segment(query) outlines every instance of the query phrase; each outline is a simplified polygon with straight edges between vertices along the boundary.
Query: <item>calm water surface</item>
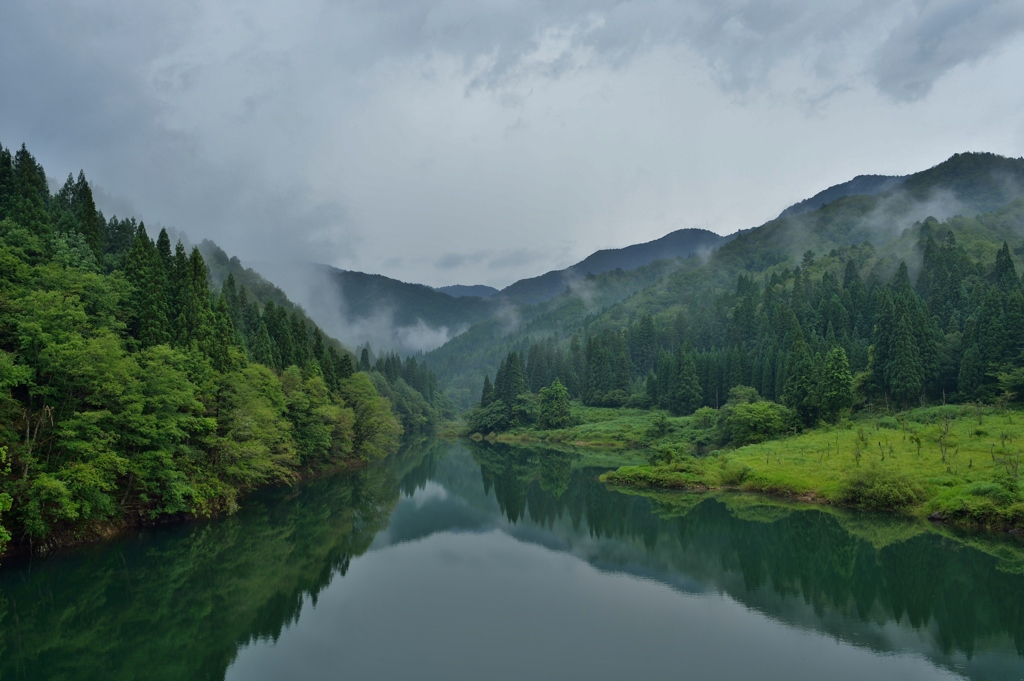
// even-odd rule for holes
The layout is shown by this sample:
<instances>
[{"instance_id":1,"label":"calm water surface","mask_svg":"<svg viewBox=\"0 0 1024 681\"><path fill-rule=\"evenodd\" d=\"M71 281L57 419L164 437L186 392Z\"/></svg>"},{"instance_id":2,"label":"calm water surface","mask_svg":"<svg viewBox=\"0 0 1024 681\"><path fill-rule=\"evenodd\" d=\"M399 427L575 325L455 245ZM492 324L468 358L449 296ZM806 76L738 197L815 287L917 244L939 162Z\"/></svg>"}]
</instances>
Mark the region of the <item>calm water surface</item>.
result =
<instances>
[{"instance_id":1,"label":"calm water surface","mask_svg":"<svg viewBox=\"0 0 1024 681\"><path fill-rule=\"evenodd\" d=\"M164 529L63 555L0 568L0 681L19 679L752 679L1024 679L1024 544L1004 538L944 535L925 524L818 509L799 510L744 496L628 495L604 487L578 457L551 451L426 440L411 444L381 466L253 496L240 514L223 520Z\"/></svg>"}]
</instances>

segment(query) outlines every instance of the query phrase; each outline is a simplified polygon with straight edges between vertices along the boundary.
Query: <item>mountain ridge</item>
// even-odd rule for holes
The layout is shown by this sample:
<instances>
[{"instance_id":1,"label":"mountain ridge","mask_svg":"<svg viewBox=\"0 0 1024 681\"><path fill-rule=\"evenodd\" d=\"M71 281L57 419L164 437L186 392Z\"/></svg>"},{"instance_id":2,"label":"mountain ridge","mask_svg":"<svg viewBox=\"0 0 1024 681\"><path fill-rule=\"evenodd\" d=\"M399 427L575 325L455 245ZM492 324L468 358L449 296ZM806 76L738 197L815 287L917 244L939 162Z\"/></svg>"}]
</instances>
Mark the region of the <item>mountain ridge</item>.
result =
<instances>
[{"instance_id":1,"label":"mountain ridge","mask_svg":"<svg viewBox=\"0 0 1024 681\"><path fill-rule=\"evenodd\" d=\"M684 258L694 253L713 249L730 240L734 235L724 236L702 229L686 228L671 232L657 239L616 249L603 249L596 251L579 262L561 270L553 270L538 276L521 279L502 289L498 294L502 299L519 304L533 304L552 299L566 291L574 282L588 275L595 275L619 269L630 271L661 259Z\"/></svg>"}]
</instances>

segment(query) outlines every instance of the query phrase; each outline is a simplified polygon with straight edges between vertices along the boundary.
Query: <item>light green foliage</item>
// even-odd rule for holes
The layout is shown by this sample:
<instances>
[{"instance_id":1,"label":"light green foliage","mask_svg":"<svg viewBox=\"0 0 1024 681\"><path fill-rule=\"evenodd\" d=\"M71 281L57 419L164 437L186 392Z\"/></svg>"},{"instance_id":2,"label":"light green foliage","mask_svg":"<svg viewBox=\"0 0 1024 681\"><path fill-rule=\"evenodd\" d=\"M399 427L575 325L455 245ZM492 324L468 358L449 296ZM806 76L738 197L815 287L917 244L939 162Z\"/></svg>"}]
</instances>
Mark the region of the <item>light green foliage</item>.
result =
<instances>
[{"instance_id":1,"label":"light green foliage","mask_svg":"<svg viewBox=\"0 0 1024 681\"><path fill-rule=\"evenodd\" d=\"M283 372L281 379L288 409L287 416L293 427L293 436L300 460L304 466L320 466L343 458L352 452L354 435L353 430L355 418L352 409L346 407L341 399L330 394L321 376L315 375L304 379L296 365Z\"/></svg>"},{"instance_id":2,"label":"light green foliage","mask_svg":"<svg viewBox=\"0 0 1024 681\"><path fill-rule=\"evenodd\" d=\"M711 428L715 426L718 420L718 410L710 407L702 407L694 413L694 420L697 425L702 428Z\"/></svg>"},{"instance_id":3,"label":"light green foliage","mask_svg":"<svg viewBox=\"0 0 1024 681\"><path fill-rule=\"evenodd\" d=\"M0 551L12 535L43 544L101 533L105 525L175 514L205 515L236 508L240 493L268 483L293 481L304 472L352 461L353 457L377 458L395 448L399 427L389 404L366 377L350 381L352 360L336 341L326 338L280 294L278 307L231 286L221 296L210 293L208 269L198 249L187 255L180 241L173 250L165 231L154 245L141 222L100 218L83 174L55 196L10 197L11 185L0 182L0 438L4 445L0 471ZM410 379L429 389L436 379L425 368L410 362L404 369ZM24 151L24 166L38 169L31 191L46 192L45 176ZM413 387L399 385L406 405L425 399ZM0 147L0 167L12 158Z\"/></svg>"},{"instance_id":4,"label":"light green foliage","mask_svg":"<svg viewBox=\"0 0 1024 681\"><path fill-rule=\"evenodd\" d=\"M373 459L380 458L393 451L402 432L402 427L391 411L389 402L377 393L369 377L363 372L357 372L342 383L340 393L347 405L352 405L354 415L353 436L354 449L365 459Z\"/></svg>"},{"instance_id":5,"label":"light green foliage","mask_svg":"<svg viewBox=\"0 0 1024 681\"><path fill-rule=\"evenodd\" d=\"M294 479L298 456L291 435L292 425L286 418L287 402L280 382L269 368L257 364L253 364L243 370L226 375L223 380L219 401L218 437L215 449L215 461L218 468L224 472L231 483L241 489L249 489L273 481L287 482Z\"/></svg>"}]
</instances>

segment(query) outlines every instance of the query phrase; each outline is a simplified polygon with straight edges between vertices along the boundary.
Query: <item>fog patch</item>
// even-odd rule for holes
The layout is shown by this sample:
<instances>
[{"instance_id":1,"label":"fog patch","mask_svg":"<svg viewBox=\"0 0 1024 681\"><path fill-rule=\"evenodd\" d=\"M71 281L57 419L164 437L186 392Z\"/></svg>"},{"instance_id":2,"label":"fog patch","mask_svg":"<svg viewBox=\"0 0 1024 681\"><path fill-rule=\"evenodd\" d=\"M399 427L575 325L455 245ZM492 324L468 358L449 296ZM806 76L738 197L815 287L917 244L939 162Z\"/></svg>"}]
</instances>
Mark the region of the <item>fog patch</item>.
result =
<instances>
[{"instance_id":1,"label":"fog patch","mask_svg":"<svg viewBox=\"0 0 1024 681\"><path fill-rule=\"evenodd\" d=\"M350 348L370 344L375 353L393 351L405 355L428 351L441 346L466 328L452 329L446 326L432 327L421 319L412 324L400 324L396 322L393 308L384 301L372 315L356 315L349 310L341 283L326 266L304 263L251 263L252 268L283 290L290 300L303 308L307 315L329 335L337 339Z\"/></svg>"},{"instance_id":2,"label":"fog patch","mask_svg":"<svg viewBox=\"0 0 1024 681\"><path fill-rule=\"evenodd\" d=\"M592 313L597 311L599 307L596 300L598 292L596 277L592 276L584 277L566 277L569 294L576 297L582 301L588 313Z\"/></svg>"}]
</instances>

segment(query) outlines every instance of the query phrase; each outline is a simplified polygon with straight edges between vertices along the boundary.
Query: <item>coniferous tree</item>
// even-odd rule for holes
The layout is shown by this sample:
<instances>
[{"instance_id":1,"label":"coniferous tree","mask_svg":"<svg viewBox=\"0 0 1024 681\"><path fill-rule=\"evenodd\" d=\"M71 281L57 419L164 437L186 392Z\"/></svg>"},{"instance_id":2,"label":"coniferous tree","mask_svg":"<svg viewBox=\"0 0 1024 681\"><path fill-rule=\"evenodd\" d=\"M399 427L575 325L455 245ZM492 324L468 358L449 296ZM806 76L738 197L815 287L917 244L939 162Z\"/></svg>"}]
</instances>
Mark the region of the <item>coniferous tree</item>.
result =
<instances>
[{"instance_id":1,"label":"coniferous tree","mask_svg":"<svg viewBox=\"0 0 1024 681\"><path fill-rule=\"evenodd\" d=\"M703 393L692 357L682 348L678 348L674 362L678 368L678 376L675 382L672 400L672 411L679 414L690 414L700 406Z\"/></svg>"},{"instance_id":2,"label":"coniferous tree","mask_svg":"<svg viewBox=\"0 0 1024 681\"><path fill-rule=\"evenodd\" d=\"M185 324L183 343L186 344L194 342L204 354L210 355L212 349L215 327L208 280L208 271L199 249L194 247L188 259L185 298L182 308Z\"/></svg>"},{"instance_id":3,"label":"coniferous tree","mask_svg":"<svg viewBox=\"0 0 1024 681\"><path fill-rule=\"evenodd\" d=\"M279 364L279 360L275 357L276 351L265 323L261 320L250 348L251 356L254 361L269 367L273 367Z\"/></svg>"},{"instance_id":4,"label":"coniferous tree","mask_svg":"<svg viewBox=\"0 0 1024 681\"><path fill-rule=\"evenodd\" d=\"M996 255L995 262L991 277L994 286L1004 294L1009 295L1014 291L1019 289L1020 284L1008 245L1005 240Z\"/></svg>"},{"instance_id":5,"label":"coniferous tree","mask_svg":"<svg viewBox=\"0 0 1024 681\"><path fill-rule=\"evenodd\" d=\"M582 383L585 371L583 350L577 334L573 334L569 344L568 371L568 380L566 384L571 396L579 398L582 394Z\"/></svg>"},{"instance_id":6,"label":"coniferous tree","mask_svg":"<svg viewBox=\"0 0 1024 681\"><path fill-rule=\"evenodd\" d=\"M793 345L787 362L788 372L783 400L788 405L799 413L804 423L810 425L817 421L820 411L819 374L814 359L806 342L801 337Z\"/></svg>"},{"instance_id":7,"label":"coniferous tree","mask_svg":"<svg viewBox=\"0 0 1024 681\"><path fill-rule=\"evenodd\" d=\"M210 348L210 357L214 368L221 372L227 372L240 367L238 360L242 357L241 349L238 345L237 335L232 322L225 296L220 295L214 317L214 328Z\"/></svg>"},{"instance_id":8,"label":"coniferous tree","mask_svg":"<svg viewBox=\"0 0 1024 681\"><path fill-rule=\"evenodd\" d=\"M493 388L489 378L490 377L485 375L480 402L480 407L485 407L489 406L493 399Z\"/></svg>"},{"instance_id":9,"label":"coniferous tree","mask_svg":"<svg viewBox=\"0 0 1024 681\"><path fill-rule=\"evenodd\" d=\"M161 228L156 241L156 250L162 267L168 280L168 286L171 283L170 278L173 265L173 254L170 239L165 228Z\"/></svg>"},{"instance_id":10,"label":"coniferous tree","mask_svg":"<svg viewBox=\"0 0 1024 681\"><path fill-rule=\"evenodd\" d=\"M853 406L853 380L846 353L842 346L836 345L829 352L825 359L821 385L822 401L822 411L825 419L834 423L843 411Z\"/></svg>"},{"instance_id":11,"label":"coniferous tree","mask_svg":"<svg viewBox=\"0 0 1024 681\"><path fill-rule=\"evenodd\" d=\"M887 377L893 399L905 409L922 394L924 382L924 373L916 340L906 317L902 317L897 321L890 348L890 360L887 370Z\"/></svg>"},{"instance_id":12,"label":"coniferous tree","mask_svg":"<svg viewBox=\"0 0 1024 681\"><path fill-rule=\"evenodd\" d=\"M131 249L128 254L125 264L125 277L132 287L130 307L132 320L131 333L144 348L170 342L170 329L167 317L166 293L166 279L163 275L154 244L147 235L144 226L140 224Z\"/></svg>"},{"instance_id":13,"label":"coniferous tree","mask_svg":"<svg viewBox=\"0 0 1024 681\"><path fill-rule=\"evenodd\" d=\"M983 385L985 381L985 367L977 344L971 344L963 354L958 377L958 388L961 399L967 400L976 399L981 396Z\"/></svg>"},{"instance_id":14,"label":"coniferous tree","mask_svg":"<svg viewBox=\"0 0 1024 681\"><path fill-rule=\"evenodd\" d=\"M190 271L189 260L181 240L176 243L173 261L173 265L168 273L169 291L169 318L172 322L175 335L174 339L177 345L185 345L189 342L188 333L188 318L185 312L186 305L191 296ZM254 335L258 330L258 323L251 328Z\"/></svg>"}]
</instances>

